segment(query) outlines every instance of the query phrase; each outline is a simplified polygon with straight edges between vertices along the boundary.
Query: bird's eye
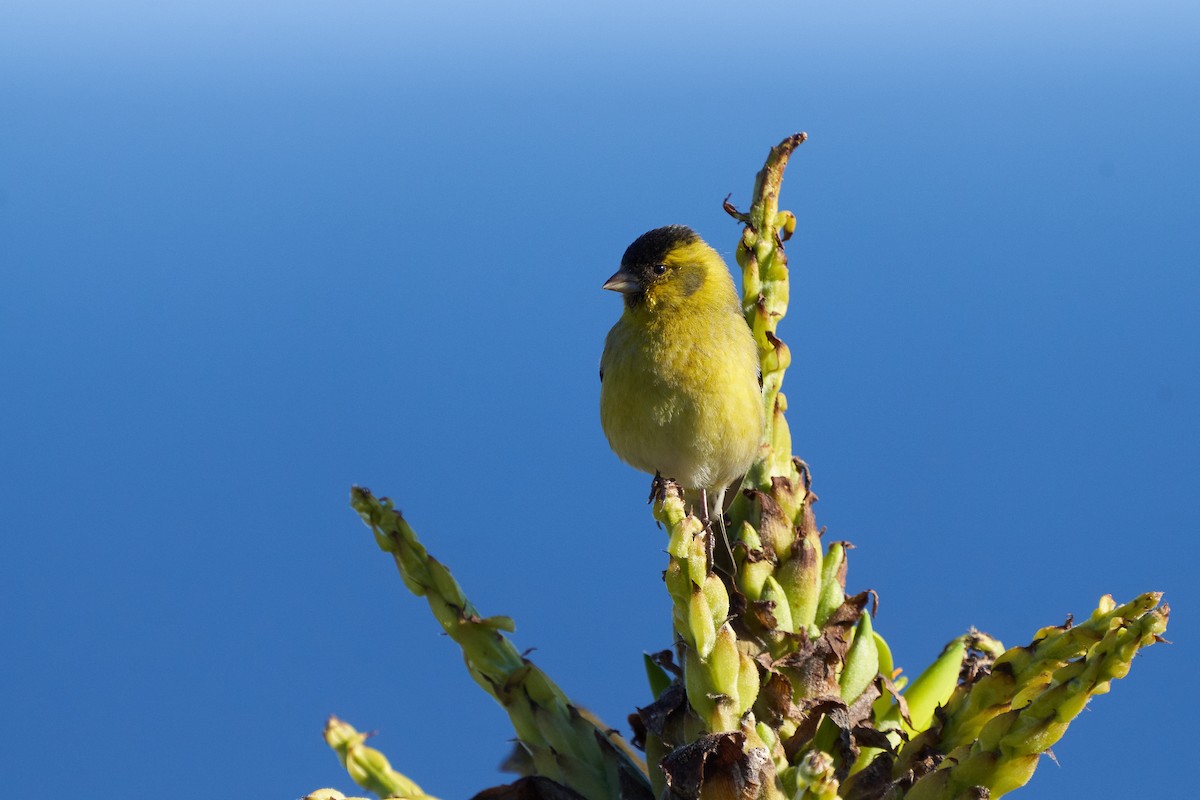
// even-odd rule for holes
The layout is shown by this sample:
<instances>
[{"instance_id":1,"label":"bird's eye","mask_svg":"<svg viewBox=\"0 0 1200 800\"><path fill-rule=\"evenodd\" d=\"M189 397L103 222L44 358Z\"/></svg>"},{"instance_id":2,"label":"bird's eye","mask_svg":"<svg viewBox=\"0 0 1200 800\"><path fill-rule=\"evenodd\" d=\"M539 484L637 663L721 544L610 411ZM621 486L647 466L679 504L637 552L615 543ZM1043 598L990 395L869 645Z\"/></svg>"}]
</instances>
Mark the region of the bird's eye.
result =
<instances>
[{"instance_id":1,"label":"bird's eye","mask_svg":"<svg viewBox=\"0 0 1200 800\"><path fill-rule=\"evenodd\" d=\"M652 266L652 271L655 273L653 274L661 276L667 271L667 265L659 263Z\"/></svg>"}]
</instances>

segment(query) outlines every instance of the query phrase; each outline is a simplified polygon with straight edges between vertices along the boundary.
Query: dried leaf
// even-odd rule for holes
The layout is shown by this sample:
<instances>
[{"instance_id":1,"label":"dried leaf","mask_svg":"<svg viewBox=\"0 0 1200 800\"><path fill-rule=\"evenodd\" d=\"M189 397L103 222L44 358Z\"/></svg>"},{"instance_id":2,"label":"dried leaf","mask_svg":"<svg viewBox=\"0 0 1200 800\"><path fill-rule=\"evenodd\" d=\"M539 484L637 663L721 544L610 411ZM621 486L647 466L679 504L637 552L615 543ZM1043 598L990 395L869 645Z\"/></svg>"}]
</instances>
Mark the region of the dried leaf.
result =
<instances>
[{"instance_id":1,"label":"dried leaf","mask_svg":"<svg viewBox=\"0 0 1200 800\"><path fill-rule=\"evenodd\" d=\"M745 737L740 731L706 735L694 742L671 753L661 762L670 796L682 800L695 800L703 795L706 800L756 800L763 785L774 780L772 764L768 753L762 748L754 748L748 753L744 751Z\"/></svg>"}]
</instances>

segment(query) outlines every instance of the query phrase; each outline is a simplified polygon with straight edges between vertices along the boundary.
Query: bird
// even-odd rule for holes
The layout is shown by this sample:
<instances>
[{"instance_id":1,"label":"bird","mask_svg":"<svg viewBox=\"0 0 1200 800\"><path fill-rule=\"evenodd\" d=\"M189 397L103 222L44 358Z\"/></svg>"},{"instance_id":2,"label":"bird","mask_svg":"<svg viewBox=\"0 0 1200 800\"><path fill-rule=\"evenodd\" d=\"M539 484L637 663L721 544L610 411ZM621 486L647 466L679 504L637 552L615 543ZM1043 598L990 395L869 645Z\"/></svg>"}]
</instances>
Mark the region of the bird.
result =
<instances>
[{"instance_id":1,"label":"bird","mask_svg":"<svg viewBox=\"0 0 1200 800\"><path fill-rule=\"evenodd\" d=\"M601 287L622 294L625 308L607 335L600 363L600 420L609 445L621 460L641 471L673 480L683 489L685 500L700 509L703 522L721 518L727 488L746 473L760 452L764 418L758 349L742 313L732 276L722 257L688 226L672 225L651 230L637 238L625 251L618 270Z\"/></svg>"}]
</instances>

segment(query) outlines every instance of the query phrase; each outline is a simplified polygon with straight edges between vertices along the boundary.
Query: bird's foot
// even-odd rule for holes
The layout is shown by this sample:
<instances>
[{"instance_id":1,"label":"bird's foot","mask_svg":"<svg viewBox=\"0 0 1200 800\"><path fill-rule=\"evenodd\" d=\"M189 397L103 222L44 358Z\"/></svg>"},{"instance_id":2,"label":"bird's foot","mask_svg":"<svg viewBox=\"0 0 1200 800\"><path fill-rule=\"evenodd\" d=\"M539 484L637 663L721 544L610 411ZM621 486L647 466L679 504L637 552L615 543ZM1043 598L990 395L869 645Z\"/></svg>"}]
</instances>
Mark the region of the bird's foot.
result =
<instances>
[{"instance_id":1,"label":"bird's foot","mask_svg":"<svg viewBox=\"0 0 1200 800\"><path fill-rule=\"evenodd\" d=\"M664 501L670 488L674 488L678 493L679 489L678 484L672 479L663 477L657 470L651 484L650 493L647 502L651 504Z\"/></svg>"}]
</instances>

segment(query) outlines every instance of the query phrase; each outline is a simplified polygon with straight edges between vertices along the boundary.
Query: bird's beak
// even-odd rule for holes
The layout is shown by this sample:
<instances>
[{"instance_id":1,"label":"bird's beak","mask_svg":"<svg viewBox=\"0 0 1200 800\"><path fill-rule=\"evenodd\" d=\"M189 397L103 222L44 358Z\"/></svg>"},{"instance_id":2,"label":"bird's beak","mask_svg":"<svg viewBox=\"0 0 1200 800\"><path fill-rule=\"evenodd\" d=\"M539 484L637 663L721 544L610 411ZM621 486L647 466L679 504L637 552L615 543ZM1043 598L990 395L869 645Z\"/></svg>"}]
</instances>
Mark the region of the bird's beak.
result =
<instances>
[{"instance_id":1,"label":"bird's beak","mask_svg":"<svg viewBox=\"0 0 1200 800\"><path fill-rule=\"evenodd\" d=\"M622 268L610 277L601 288L627 294L634 293L639 290L637 279L632 273L626 271Z\"/></svg>"}]
</instances>

